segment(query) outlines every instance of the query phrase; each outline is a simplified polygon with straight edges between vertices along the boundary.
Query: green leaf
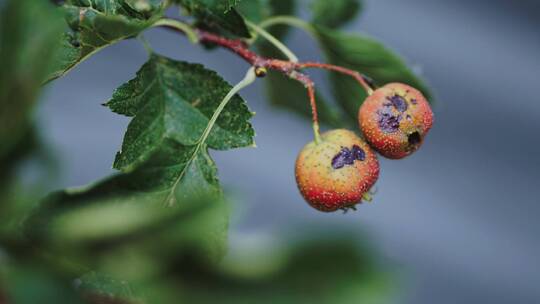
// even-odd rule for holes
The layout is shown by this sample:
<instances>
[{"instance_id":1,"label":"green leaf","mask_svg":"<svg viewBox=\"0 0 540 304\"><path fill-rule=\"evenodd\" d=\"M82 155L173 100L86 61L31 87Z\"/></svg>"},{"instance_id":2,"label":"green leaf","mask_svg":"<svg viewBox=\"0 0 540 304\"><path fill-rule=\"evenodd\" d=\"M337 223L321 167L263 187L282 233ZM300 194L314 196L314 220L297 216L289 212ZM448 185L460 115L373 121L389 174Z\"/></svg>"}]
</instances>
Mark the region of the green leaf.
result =
<instances>
[{"instance_id":1,"label":"green leaf","mask_svg":"<svg viewBox=\"0 0 540 304\"><path fill-rule=\"evenodd\" d=\"M422 91L429 100L430 93L425 83L408 68L403 59L387 48L381 43L365 35L353 34L349 34L314 25L317 37L325 54L327 61L332 64L349 68L364 74L373 79L376 85L381 86L391 82L400 82L408 84ZM333 92L337 101L349 115L352 120L356 121L359 108L367 96L364 90L351 77L332 72L330 78L333 88Z\"/></svg>"},{"instance_id":2,"label":"green leaf","mask_svg":"<svg viewBox=\"0 0 540 304\"><path fill-rule=\"evenodd\" d=\"M317 0L312 3L311 7L313 14L312 19L312 23L333 28L337 28L354 19L363 6L362 0L335 0L331 1L325 0Z\"/></svg>"},{"instance_id":3,"label":"green leaf","mask_svg":"<svg viewBox=\"0 0 540 304\"><path fill-rule=\"evenodd\" d=\"M272 9L270 6L270 0L250 0L248 1L242 1L238 4L237 9L242 15L250 21L255 23L259 23L265 19L272 15Z\"/></svg>"},{"instance_id":4,"label":"green leaf","mask_svg":"<svg viewBox=\"0 0 540 304\"><path fill-rule=\"evenodd\" d=\"M161 1L149 0L136 1L106 0L72 0L65 3L62 9L65 13L69 29L64 33L61 45L61 50L55 61L54 65L46 81L50 81L62 76L88 57L107 46L122 40L134 37L152 25L162 14Z\"/></svg>"},{"instance_id":5,"label":"green leaf","mask_svg":"<svg viewBox=\"0 0 540 304\"><path fill-rule=\"evenodd\" d=\"M235 95L221 113L214 125L209 126L211 118L224 96L233 88L216 73L206 69L201 65L175 61L164 57L153 55L149 60L138 72L136 77L116 90L112 99L106 104L116 113L134 117L128 127L121 150L115 160L114 167L125 172L139 169L138 175L143 174L149 178L141 188L157 188L161 191L169 193L170 203L174 203L174 193L187 193L196 192L200 189L219 191L215 165L208 153L208 148L223 150L253 145L254 131L249 121L253 114L239 95ZM207 127L211 127L211 131L205 141L200 140Z\"/></svg>"},{"instance_id":6,"label":"green leaf","mask_svg":"<svg viewBox=\"0 0 540 304\"><path fill-rule=\"evenodd\" d=\"M51 64L51 61L57 50L57 45L62 33L62 17L48 1L26 0L11 0L1 6L0 21L0 162L13 149L28 130L31 124L30 118L35 101L38 97L41 85Z\"/></svg>"},{"instance_id":7,"label":"green leaf","mask_svg":"<svg viewBox=\"0 0 540 304\"><path fill-rule=\"evenodd\" d=\"M242 16L238 13L234 7L241 1L239 0L175 0L200 22L212 28L219 27L239 37L249 38L250 34Z\"/></svg>"}]
</instances>

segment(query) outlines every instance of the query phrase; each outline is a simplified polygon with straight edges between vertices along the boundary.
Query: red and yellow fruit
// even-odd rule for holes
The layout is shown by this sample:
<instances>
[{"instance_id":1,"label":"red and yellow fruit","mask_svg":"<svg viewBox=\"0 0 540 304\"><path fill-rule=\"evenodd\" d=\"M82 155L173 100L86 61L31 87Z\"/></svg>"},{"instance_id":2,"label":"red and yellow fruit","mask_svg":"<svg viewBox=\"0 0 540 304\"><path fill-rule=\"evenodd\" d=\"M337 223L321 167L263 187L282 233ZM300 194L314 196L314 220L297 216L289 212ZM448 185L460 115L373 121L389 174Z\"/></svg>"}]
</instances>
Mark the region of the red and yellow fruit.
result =
<instances>
[{"instance_id":1,"label":"red and yellow fruit","mask_svg":"<svg viewBox=\"0 0 540 304\"><path fill-rule=\"evenodd\" d=\"M364 102L359 111L359 121L360 127L368 143L383 156L393 159L401 159L415 152L422 144L433 123L433 113L425 97L416 89L407 85L399 83L391 83L374 91Z\"/></svg>"},{"instance_id":2,"label":"red and yellow fruit","mask_svg":"<svg viewBox=\"0 0 540 304\"><path fill-rule=\"evenodd\" d=\"M379 174L379 165L377 157L368 144L351 131L342 129L337 129L322 134L320 143L312 142L304 147L297 158L295 170L298 187L302 195L311 206L321 211L330 212L340 209L347 209L361 202L367 193L377 181Z\"/></svg>"}]
</instances>

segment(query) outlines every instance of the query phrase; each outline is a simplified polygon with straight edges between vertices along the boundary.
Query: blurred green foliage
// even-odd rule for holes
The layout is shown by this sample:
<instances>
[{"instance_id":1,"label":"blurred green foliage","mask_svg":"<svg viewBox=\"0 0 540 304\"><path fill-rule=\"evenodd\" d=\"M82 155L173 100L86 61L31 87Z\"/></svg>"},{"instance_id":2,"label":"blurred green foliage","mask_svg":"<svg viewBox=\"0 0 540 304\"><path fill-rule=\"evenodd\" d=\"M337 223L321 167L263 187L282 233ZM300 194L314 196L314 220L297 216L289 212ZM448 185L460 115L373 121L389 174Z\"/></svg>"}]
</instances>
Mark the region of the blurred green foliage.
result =
<instances>
[{"instance_id":1,"label":"blurred green foliage","mask_svg":"<svg viewBox=\"0 0 540 304\"><path fill-rule=\"evenodd\" d=\"M51 67L51 61L58 47L58 42L62 34L63 24L61 14L53 8L51 4L45 1L34 1L23 0L19 1L8 1L4 4L0 13L0 161L7 156L15 146L20 145L20 138L27 133L31 125L30 117L34 106L34 102L38 96L40 87L47 73Z\"/></svg>"},{"instance_id":2,"label":"blurred green foliage","mask_svg":"<svg viewBox=\"0 0 540 304\"><path fill-rule=\"evenodd\" d=\"M331 28L336 28L342 26L356 17L363 7L363 1L357 0L335 0L331 1L323 0L316 0L311 3L312 17L312 23Z\"/></svg>"}]
</instances>

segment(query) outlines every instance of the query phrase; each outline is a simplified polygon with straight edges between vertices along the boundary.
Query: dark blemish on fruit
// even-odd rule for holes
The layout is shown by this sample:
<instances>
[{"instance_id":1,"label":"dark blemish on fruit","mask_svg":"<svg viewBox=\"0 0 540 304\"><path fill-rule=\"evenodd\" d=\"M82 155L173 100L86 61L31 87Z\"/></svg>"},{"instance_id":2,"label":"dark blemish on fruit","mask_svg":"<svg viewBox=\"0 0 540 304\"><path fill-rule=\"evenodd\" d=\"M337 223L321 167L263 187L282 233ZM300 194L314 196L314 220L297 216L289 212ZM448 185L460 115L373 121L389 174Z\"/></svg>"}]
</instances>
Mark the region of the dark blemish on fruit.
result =
<instances>
[{"instance_id":1,"label":"dark blemish on fruit","mask_svg":"<svg viewBox=\"0 0 540 304\"><path fill-rule=\"evenodd\" d=\"M398 131L400 126L401 115L397 116L394 115L390 109L386 108L378 111L377 112L379 116L378 119L378 123L379 127L383 132L388 133L394 133Z\"/></svg>"},{"instance_id":2,"label":"dark blemish on fruit","mask_svg":"<svg viewBox=\"0 0 540 304\"><path fill-rule=\"evenodd\" d=\"M355 144L352 148L352 152L353 156L356 160L363 161L365 160L366 156L365 152L363 149L356 145Z\"/></svg>"},{"instance_id":3,"label":"dark blemish on fruit","mask_svg":"<svg viewBox=\"0 0 540 304\"><path fill-rule=\"evenodd\" d=\"M414 105L418 104L417 103L417 99L411 99L411 103Z\"/></svg>"},{"instance_id":4,"label":"dark blemish on fruit","mask_svg":"<svg viewBox=\"0 0 540 304\"><path fill-rule=\"evenodd\" d=\"M348 165L353 165L356 160L360 161L364 161L366 156L364 150L355 144L351 149L346 147L342 148L340 152L333 157L332 162L332 167L335 169L340 169Z\"/></svg>"},{"instance_id":5,"label":"dark blemish on fruit","mask_svg":"<svg viewBox=\"0 0 540 304\"><path fill-rule=\"evenodd\" d=\"M408 107L407 101L401 96L399 95L395 95L391 97L389 97L387 98L398 111L402 113L406 111L407 111Z\"/></svg>"},{"instance_id":6,"label":"dark blemish on fruit","mask_svg":"<svg viewBox=\"0 0 540 304\"><path fill-rule=\"evenodd\" d=\"M410 121L411 119L412 121L412 116L411 115L407 115L406 118L406 119Z\"/></svg>"},{"instance_id":7,"label":"dark blemish on fruit","mask_svg":"<svg viewBox=\"0 0 540 304\"><path fill-rule=\"evenodd\" d=\"M347 148L342 148L340 152L333 157L332 162L332 166L334 169L338 169L342 168L346 165L351 165L354 163L354 159L352 156L352 152Z\"/></svg>"},{"instance_id":8,"label":"dark blemish on fruit","mask_svg":"<svg viewBox=\"0 0 540 304\"><path fill-rule=\"evenodd\" d=\"M421 141L421 136L419 132L417 131L414 132L408 135L408 143L413 146L414 146L418 145Z\"/></svg>"}]
</instances>

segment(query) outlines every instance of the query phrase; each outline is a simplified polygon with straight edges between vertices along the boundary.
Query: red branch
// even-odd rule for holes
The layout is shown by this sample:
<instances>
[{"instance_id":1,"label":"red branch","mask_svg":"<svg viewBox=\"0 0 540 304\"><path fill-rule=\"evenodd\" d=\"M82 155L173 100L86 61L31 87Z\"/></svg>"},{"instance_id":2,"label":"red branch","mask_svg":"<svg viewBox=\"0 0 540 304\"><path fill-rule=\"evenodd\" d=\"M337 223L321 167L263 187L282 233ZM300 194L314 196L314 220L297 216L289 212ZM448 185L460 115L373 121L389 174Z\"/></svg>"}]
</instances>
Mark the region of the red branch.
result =
<instances>
[{"instance_id":1,"label":"red branch","mask_svg":"<svg viewBox=\"0 0 540 304\"><path fill-rule=\"evenodd\" d=\"M332 65L328 64L313 62L298 63L298 68L320 68L334 71L351 76L352 77L359 82L359 83L370 95L373 90L366 80L364 75L358 72L339 66Z\"/></svg>"},{"instance_id":2,"label":"red branch","mask_svg":"<svg viewBox=\"0 0 540 304\"><path fill-rule=\"evenodd\" d=\"M318 123L318 115L315 94L315 87L314 83L310 78L308 75L294 71L288 75L290 77L302 83L306 88L308 92L308 95L312 111L312 115L314 126L318 131L319 126Z\"/></svg>"},{"instance_id":3,"label":"red branch","mask_svg":"<svg viewBox=\"0 0 540 304\"><path fill-rule=\"evenodd\" d=\"M238 55L253 66L258 67L262 67L279 71L289 74L293 71L298 69L298 65L292 62L264 57L250 50L247 44L243 40L237 39L229 39L210 32L204 31L200 29L196 31L198 35L199 41L211 43L218 45L227 49Z\"/></svg>"},{"instance_id":4,"label":"red branch","mask_svg":"<svg viewBox=\"0 0 540 304\"><path fill-rule=\"evenodd\" d=\"M364 89L368 92L372 91L370 84L366 81L366 77L362 74L356 71L339 66L324 63L310 62L298 63L282 60L264 57L250 50L248 45L242 39L229 39L214 33L199 29L196 29L196 33L200 42L212 43L227 49L238 55L253 66L276 70L286 74L286 75L290 77L292 73L304 68L318 68L335 71L352 77L357 80ZM183 33L182 31L177 28L164 25L168 28ZM305 78L309 79L309 77L305 74Z\"/></svg>"},{"instance_id":5,"label":"red branch","mask_svg":"<svg viewBox=\"0 0 540 304\"><path fill-rule=\"evenodd\" d=\"M248 45L242 40L238 39L229 39L216 34L201 30L196 30L200 41L212 43L228 49L238 55L252 65L256 67L263 67L280 71L290 76L293 71L297 71L306 68L319 68L338 72L352 77L370 94L373 90L365 76L359 72L339 66L324 63L312 62L295 63L293 62L269 58L261 56L250 50ZM304 78L310 79L306 74ZM294 78L300 81L302 80Z\"/></svg>"},{"instance_id":6,"label":"red branch","mask_svg":"<svg viewBox=\"0 0 540 304\"><path fill-rule=\"evenodd\" d=\"M366 80L365 76L358 72L342 67L324 63L310 62L299 63L288 61L264 57L250 50L248 45L242 39L231 39L197 28L196 33L200 42L204 42L217 45L227 49L236 54L254 67L276 70L295 80L301 82L307 89L313 116L313 124L317 139L319 130L317 109L316 105L314 84L308 75L301 73L299 70L306 68L319 68L333 71L348 75L357 80L362 87L369 95L374 91ZM177 28L166 26L176 31L183 32ZM259 75L263 76L264 72Z\"/></svg>"}]
</instances>

